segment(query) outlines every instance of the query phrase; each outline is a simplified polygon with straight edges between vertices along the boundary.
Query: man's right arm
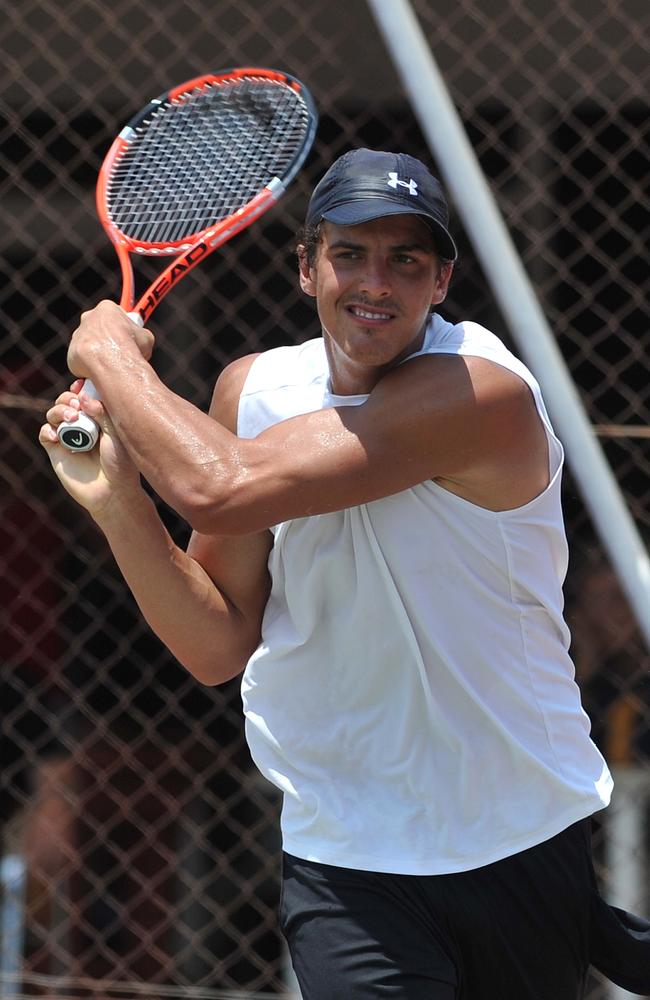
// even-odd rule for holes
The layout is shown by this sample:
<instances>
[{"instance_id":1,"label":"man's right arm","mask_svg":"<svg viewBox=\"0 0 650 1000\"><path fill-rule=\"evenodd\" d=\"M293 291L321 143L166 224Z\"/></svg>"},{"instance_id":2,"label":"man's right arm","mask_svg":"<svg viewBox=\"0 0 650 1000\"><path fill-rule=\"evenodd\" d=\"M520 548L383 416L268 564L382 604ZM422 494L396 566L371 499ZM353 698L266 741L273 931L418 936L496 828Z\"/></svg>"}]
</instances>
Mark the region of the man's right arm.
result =
<instances>
[{"instance_id":1,"label":"man's right arm","mask_svg":"<svg viewBox=\"0 0 650 1000\"><path fill-rule=\"evenodd\" d=\"M259 642L261 621L269 590L267 562L272 540L269 532L235 537L193 536L186 552L175 544L163 525L151 499L143 492L125 509L118 502L96 521L107 539L115 559L148 624L177 659L202 683L211 685L225 682L240 673Z\"/></svg>"},{"instance_id":2,"label":"man's right arm","mask_svg":"<svg viewBox=\"0 0 650 1000\"><path fill-rule=\"evenodd\" d=\"M273 539L269 531L232 537L193 534L186 552L177 546L168 534L149 495L140 487L139 478L107 417L104 421L104 435L95 454L72 455L60 446L51 430L63 419L70 394L65 394L66 404L59 403L48 412L48 422L41 431L41 440L64 487L89 511L106 537L117 563L148 624L181 663L203 684L219 684L239 674L259 642L262 617L270 589L267 562ZM213 417L235 431L239 394L251 359L243 359L219 380L210 411Z\"/></svg>"}]
</instances>

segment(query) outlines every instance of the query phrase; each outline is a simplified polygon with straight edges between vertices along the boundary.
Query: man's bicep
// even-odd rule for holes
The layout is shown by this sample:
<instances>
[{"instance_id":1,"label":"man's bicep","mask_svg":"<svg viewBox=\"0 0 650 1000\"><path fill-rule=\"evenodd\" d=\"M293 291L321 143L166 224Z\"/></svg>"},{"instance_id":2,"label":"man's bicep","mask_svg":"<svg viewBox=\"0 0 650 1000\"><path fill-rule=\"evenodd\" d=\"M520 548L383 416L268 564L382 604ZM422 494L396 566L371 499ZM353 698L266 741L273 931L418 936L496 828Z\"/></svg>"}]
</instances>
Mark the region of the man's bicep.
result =
<instances>
[{"instance_id":1,"label":"man's bicep","mask_svg":"<svg viewBox=\"0 0 650 1000\"><path fill-rule=\"evenodd\" d=\"M250 443L243 453L247 458L239 488L232 493L240 524L252 527L354 506L393 494L426 480L441 477L492 478L525 457L524 414L532 414L532 423L539 423L530 392L518 377L489 362L442 357L418 359L387 375L363 404L318 411L275 424Z\"/></svg>"},{"instance_id":2,"label":"man's bicep","mask_svg":"<svg viewBox=\"0 0 650 1000\"><path fill-rule=\"evenodd\" d=\"M394 493L439 474L453 456L480 436L480 423L471 421L476 409L471 380L461 362L447 378L441 376L426 358L424 365L410 365L386 375L362 404L336 407L305 414L271 426L251 443L251 454L258 452L258 467L252 470L253 488L267 476L270 490L274 479L276 488L288 494L297 489L296 503L301 495L338 508L352 506ZM301 516L298 508L291 516Z\"/></svg>"}]
</instances>

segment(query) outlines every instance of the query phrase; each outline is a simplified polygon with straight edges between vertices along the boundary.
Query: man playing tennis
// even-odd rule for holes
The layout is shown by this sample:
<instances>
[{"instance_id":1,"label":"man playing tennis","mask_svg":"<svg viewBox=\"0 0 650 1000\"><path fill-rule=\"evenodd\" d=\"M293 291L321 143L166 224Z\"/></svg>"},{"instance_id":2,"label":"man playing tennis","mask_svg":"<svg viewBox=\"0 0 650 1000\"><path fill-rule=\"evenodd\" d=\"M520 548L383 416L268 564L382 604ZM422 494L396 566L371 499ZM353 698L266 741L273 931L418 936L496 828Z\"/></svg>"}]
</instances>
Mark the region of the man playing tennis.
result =
<instances>
[{"instance_id":1,"label":"man playing tennis","mask_svg":"<svg viewBox=\"0 0 650 1000\"><path fill-rule=\"evenodd\" d=\"M219 684L242 670L248 743L258 767L284 794L282 923L305 1000L396 998L403 1000L577 1000L591 962L628 989L650 989L650 954L645 923L605 906L595 887L589 851L589 815L608 804L612 779L590 736L570 660L561 600L568 555L559 498L563 451L550 425L536 380L491 333L471 322L452 325L434 311L445 299L456 255L443 191L421 162L402 154L358 150L337 160L313 192L299 254L301 288L316 300L323 338L241 359L227 367L217 382L209 417L164 387L147 361L153 340L108 302L85 314L70 343L69 364L76 376L92 378L104 402L79 397L80 381L49 410L40 438L64 487L98 522L149 624L181 662L204 684ZM58 445L55 428L82 408L98 420L103 431L97 451L74 455ZM173 545L140 482L140 473L194 529L187 553Z\"/></svg>"}]
</instances>

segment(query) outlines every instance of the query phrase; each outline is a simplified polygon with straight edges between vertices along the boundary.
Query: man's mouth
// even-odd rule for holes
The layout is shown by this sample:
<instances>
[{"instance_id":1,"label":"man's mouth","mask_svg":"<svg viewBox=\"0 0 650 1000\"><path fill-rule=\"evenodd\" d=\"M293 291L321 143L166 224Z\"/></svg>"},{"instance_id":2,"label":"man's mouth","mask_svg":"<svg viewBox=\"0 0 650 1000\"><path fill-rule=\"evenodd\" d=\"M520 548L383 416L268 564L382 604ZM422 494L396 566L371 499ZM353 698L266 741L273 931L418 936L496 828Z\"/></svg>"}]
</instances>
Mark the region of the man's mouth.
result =
<instances>
[{"instance_id":1,"label":"man's mouth","mask_svg":"<svg viewBox=\"0 0 650 1000\"><path fill-rule=\"evenodd\" d=\"M382 311L356 305L349 305L347 308L350 313L357 318L371 322L378 322L390 320L394 317L394 313L386 311Z\"/></svg>"}]
</instances>

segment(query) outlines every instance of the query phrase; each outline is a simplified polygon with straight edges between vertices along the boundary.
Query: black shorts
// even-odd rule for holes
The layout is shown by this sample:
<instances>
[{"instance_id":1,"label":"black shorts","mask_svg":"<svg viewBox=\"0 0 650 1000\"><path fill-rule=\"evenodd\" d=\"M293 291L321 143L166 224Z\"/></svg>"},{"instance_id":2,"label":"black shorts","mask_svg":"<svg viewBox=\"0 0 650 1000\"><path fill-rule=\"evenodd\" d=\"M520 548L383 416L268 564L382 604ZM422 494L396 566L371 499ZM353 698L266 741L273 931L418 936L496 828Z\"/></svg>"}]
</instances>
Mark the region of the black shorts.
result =
<instances>
[{"instance_id":1,"label":"black shorts","mask_svg":"<svg viewBox=\"0 0 650 1000\"><path fill-rule=\"evenodd\" d=\"M650 983L650 927L641 920L633 933L624 923L628 915L607 906L597 894L590 851L590 821L575 824L550 840L504 860L468 872L434 876L396 875L361 871L314 863L284 854L281 923L304 1000L478 1000L578 1000L583 994L590 961L608 974L621 968L624 974L641 978L615 980L628 987ZM594 940L605 956L604 965L594 959Z\"/></svg>"}]
</instances>

